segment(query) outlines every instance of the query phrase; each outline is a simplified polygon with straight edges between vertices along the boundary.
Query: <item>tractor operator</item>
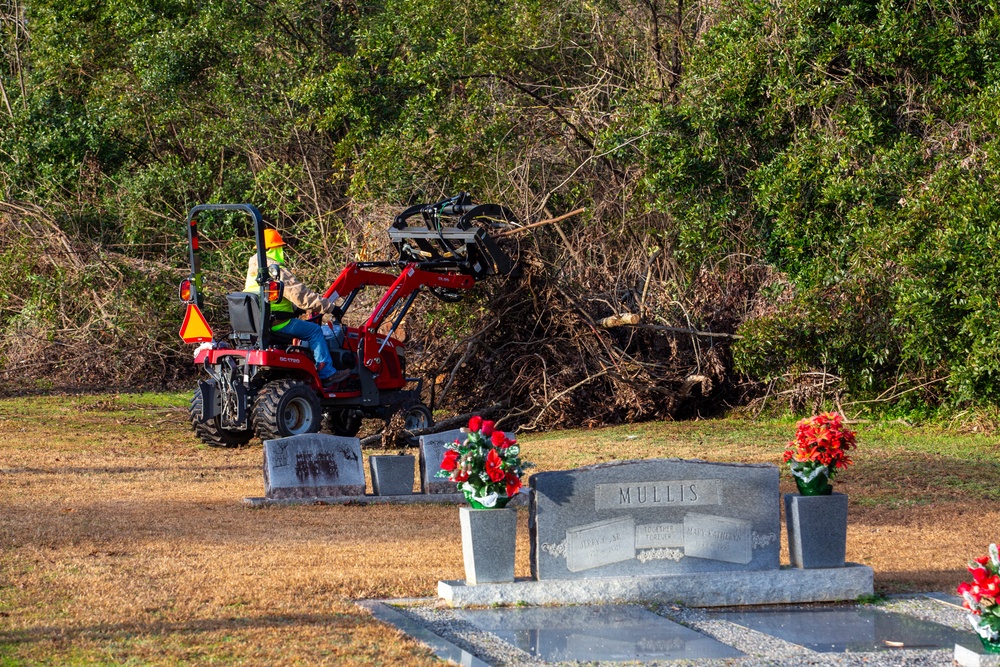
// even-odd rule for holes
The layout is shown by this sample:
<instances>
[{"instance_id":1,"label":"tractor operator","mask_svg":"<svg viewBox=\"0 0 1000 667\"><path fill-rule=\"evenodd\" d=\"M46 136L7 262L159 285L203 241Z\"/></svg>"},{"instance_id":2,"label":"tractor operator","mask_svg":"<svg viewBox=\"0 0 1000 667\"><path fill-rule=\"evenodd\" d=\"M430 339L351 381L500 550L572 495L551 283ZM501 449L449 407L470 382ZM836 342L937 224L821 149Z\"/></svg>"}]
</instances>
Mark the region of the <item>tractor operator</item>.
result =
<instances>
[{"instance_id":1,"label":"tractor operator","mask_svg":"<svg viewBox=\"0 0 1000 667\"><path fill-rule=\"evenodd\" d=\"M313 322L300 319L296 316L304 311L321 312L338 322L344 313L332 301L322 297L295 278L285 266L285 243L276 229L264 229L265 248L269 267L276 267L278 274L276 279L284 283L283 299L271 305L272 323L270 329L307 341L313 353L318 375L324 388L329 388L350 376L350 369L336 371L321 326ZM256 253L250 257L246 277L245 292L258 292L258 261Z\"/></svg>"}]
</instances>

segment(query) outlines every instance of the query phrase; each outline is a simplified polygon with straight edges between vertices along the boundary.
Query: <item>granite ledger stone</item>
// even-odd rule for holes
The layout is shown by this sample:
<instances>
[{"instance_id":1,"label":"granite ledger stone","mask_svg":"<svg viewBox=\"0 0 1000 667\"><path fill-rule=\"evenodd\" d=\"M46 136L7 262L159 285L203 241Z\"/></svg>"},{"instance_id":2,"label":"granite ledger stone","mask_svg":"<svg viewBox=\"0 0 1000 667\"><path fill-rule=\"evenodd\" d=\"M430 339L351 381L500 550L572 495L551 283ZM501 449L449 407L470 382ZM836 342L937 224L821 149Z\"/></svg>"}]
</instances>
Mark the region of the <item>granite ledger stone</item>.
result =
<instances>
[{"instance_id":1,"label":"granite ledger stone","mask_svg":"<svg viewBox=\"0 0 1000 667\"><path fill-rule=\"evenodd\" d=\"M722 464L695 460L655 459L604 464L572 470L537 473L530 478L531 508L529 521L532 575L538 580L655 575L734 570L763 570L779 568L779 511L778 468L770 464Z\"/></svg>"},{"instance_id":2,"label":"granite ledger stone","mask_svg":"<svg viewBox=\"0 0 1000 667\"><path fill-rule=\"evenodd\" d=\"M365 480L359 439L315 433L263 441L265 498L272 499L349 496L362 496L365 491Z\"/></svg>"}]
</instances>

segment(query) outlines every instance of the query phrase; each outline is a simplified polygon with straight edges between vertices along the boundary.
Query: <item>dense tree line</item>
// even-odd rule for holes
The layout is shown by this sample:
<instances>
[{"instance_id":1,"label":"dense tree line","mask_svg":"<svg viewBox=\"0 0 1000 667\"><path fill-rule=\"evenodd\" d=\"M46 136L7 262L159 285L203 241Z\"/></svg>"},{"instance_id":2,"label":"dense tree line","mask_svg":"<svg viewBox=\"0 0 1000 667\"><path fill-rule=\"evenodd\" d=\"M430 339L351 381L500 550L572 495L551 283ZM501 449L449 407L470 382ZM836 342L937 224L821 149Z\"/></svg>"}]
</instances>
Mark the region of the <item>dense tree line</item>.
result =
<instances>
[{"instance_id":1,"label":"dense tree line","mask_svg":"<svg viewBox=\"0 0 1000 667\"><path fill-rule=\"evenodd\" d=\"M484 286L470 303L426 306L410 327L425 372L440 375L455 407L500 397L537 425L679 415L708 403L777 395L797 401L888 401L906 407L994 403L1000 396L998 221L1000 14L995 2L824 0L686 2L682 0L383 0L206 0L5 0L0 3L0 183L2 187L2 376L9 388L55 384L163 385L192 372L176 333L180 311L173 292L185 265L184 215L189 206L205 202L250 201L294 240L306 278L327 283L347 258L380 256L385 250L384 228L399 206L463 191L511 206L525 223L585 208L581 216L521 234L512 249L526 270L516 280ZM235 289L250 245L245 220L221 217L206 227L210 280ZM606 330L595 325L603 317L635 313L643 324Z\"/></svg>"}]
</instances>

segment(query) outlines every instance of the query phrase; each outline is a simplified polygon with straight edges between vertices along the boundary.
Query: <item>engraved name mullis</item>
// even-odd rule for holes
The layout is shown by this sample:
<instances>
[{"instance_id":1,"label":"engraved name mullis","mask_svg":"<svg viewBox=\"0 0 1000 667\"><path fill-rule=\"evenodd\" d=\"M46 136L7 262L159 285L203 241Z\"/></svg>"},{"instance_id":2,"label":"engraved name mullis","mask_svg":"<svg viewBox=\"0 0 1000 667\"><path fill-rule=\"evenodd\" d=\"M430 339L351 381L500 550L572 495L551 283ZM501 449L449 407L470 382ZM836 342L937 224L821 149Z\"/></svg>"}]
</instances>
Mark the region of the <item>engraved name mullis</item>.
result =
<instances>
[{"instance_id":1,"label":"engraved name mullis","mask_svg":"<svg viewBox=\"0 0 1000 667\"><path fill-rule=\"evenodd\" d=\"M699 499L696 483L677 485L624 487L619 489L619 503L625 505L650 503L657 504L670 504L697 503Z\"/></svg>"},{"instance_id":2,"label":"engraved name mullis","mask_svg":"<svg viewBox=\"0 0 1000 667\"><path fill-rule=\"evenodd\" d=\"M606 484L595 484L595 495L596 509L601 510L615 509L625 507L637 508L650 507L705 505L721 505L721 481L716 479L689 480L636 481L628 483Z\"/></svg>"}]
</instances>

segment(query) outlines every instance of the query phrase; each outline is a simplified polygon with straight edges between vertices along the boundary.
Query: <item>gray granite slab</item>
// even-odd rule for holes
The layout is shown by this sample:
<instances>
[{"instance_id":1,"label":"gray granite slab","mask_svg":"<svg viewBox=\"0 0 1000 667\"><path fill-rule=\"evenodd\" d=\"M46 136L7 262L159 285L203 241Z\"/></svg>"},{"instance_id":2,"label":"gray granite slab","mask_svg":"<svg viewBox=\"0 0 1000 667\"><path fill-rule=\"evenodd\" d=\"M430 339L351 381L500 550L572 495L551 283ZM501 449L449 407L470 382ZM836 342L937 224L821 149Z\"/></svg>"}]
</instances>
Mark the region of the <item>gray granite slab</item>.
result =
<instances>
[{"instance_id":1,"label":"gray granite slab","mask_svg":"<svg viewBox=\"0 0 1000 667\"><path fill-rule=\"evenodd\" d=\"M480 585L484 583L505 583L514 581L517 512L513 508L490 509L474 509L467 507L460 507L459 513L464 563L467 585Z\"/></svg>"},{"instance_id":2,"label":"gray granite slab","mask_svg":"<svg viewBox=\"0 0 1000 667\"><path fill-rule=\"evenodd\" d=\"M845 563L848 514L848 496L841 493L819 496L808 496L797 494L785 494L784 500L790 563L794 566L804 568L817 567L840 567Z\"/></svg>"},{"instance_id":3,"label":"gray granite slab","mask_svg":"<svg viewBox=\"0 0 1000 667\"><path fill-rule=\"evenodd\" d=\"M464 437L460 428L419 437L419 459L421 486L423 492L428 494L447 493L458 493L457 485L444 478L434 477L440 468L448 445Z\"/></svg>"},{"instance_id":4,"label":"gray granite slab","mask_svg":"<svg viewBox=\"0 0 1000 667\"><path fill-rule=\"evenodd\" d=\"M365 481L360 442L357 438L349 438L317 433L263 441L263 464L265 497L270 499L360 496L365 493Z\"/></svg>"},{"instance_id":5,"label":"gray granite slab","mask_svg":"<svg viewBox=\"0 0 1000 667\"><path fill-rule=\"evenodd\" d=\"M712 638L637 606L606 605L593 606L518 608L467 610L457 612L460 618L493 634L531 655L546 661L630 661L645 662L661 660L740 658L743 653Z\"/></svg>"},{"instance_id":6,"label":"gray granite slab","mask_svg":"<svg viewBox=\"0 0 1000 667\"><path fill-rule=\"evenodd\" d=\"M505 604L509 605L592 604L647 602L677 603L695 607L713 607L762 604L782 604L854 600L873 594L873 569L867 566L849 563L844 568L804 569L785 567L774 570L746 571L737 576L717 572L687 573L668 575L549 580L518 580L510 584L488 584L470 587L461 581L438 581L438 596L452 606Z\"/></svg>"},{"instance_id":7,"label":"gray granite slab","mask_svg":"<svg viewBox=\"0 0 1000 667\"><path fill-rule=\"evenodd\" d=\"M968 645L956 644L954 648L953 660L962 667L1000 667L1000 655L996 654L986 654L981 647L975 647L970 644Z\"/></svg>"},{"instance_id":8,"label":"gray granite slab","mask_svg":"<svg viewBox=\"0 0 1000 667\"><path fill-rule=\"evenodd\" d=\"M357 605L370 611L374 618L391 625L428 646L435 655L443 660L465 667L491 667L490 663L484 661L473 654L455 645L418 622L412 620L384 602L376 600L364 600L356 602Z\"/></svg>"},{"instance_id":9,"label":"gray granite slab","mask_svg":"<svg viewBox=\"0 0 1000 667\"><path fill-rule=\"evenodd\" d=\"M377 496L373 495L353 496L324 496L300 498L291 498L271 499L264 497L245 497L242 502L249 507L308 505L373 504L462 504L468 502L463 494L411 494L396 496ZM527 505L526 494L518 494L508 503L506 507L521 507Z\"/></svg>"},{"instance_id":10,"label":"gray granite slab","mask_svg":"<svg viewBox=\"0 0 1000 667\"><path fill-rule=\"evenodd\" d=\"M779 514L778 467L768 464L722 464L673 458L611 463L564 471L540 472L531 477L532 509L529 523L532 573L538 580L658 575L695 572L767 570L779 568Z\"/></svg>"},{"instance_id":11,"label":"gray granite slab","mask_svg":"<svg viewBox=\"0 0 1000 667\"><path fill-rule=\"evenodd\" d=\"M715 616L722 619L803 647L813 651L827 653L892 651L902 649L949 649L958 643L967 646L978 645L979 641L971 631L964 632L936 623L897 613L868 608L836 608L832 609L793 609L716 612Z\"/></svg>"},{"instance_id":12,"label":"gray granite slab","mask_svg":"<svg viewBox=\"0 0 1000 667\"><path fill-rule=\"evenodd\" d=\"M371 471L372 488L375 495L384 496L396 496L412 494L414 478L414 457L410 455L374 455L369 457L369 463Z\"/></svg>"},{"instance_id":13,"label":"gray granite slab","mask_svg":"<svg viewBox=\"0 0 1000 667\"><path fill-rule=\"evenodd\" d=\"M456 441L464 441L465 437L461 429L456 429L427 435L419 437L419 460L421 488L424 493L458 493L456 484L445 479L436 477L448 447ZM504 432L509 439L515 439L515 434L511 432Z\"/></svg>"}]
</instances>

